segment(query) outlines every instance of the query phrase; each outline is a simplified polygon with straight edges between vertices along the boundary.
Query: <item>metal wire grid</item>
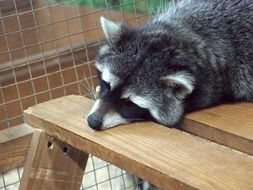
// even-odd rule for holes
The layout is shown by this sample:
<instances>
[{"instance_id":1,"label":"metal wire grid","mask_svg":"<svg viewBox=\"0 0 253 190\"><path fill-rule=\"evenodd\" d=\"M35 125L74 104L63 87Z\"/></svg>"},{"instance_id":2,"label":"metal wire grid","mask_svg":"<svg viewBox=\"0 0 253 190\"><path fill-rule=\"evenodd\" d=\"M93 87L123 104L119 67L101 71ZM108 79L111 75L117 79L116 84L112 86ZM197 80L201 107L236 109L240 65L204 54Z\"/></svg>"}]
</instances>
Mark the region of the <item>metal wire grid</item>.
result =
<instances>
[{"instance_id":1,"label":"metal wire grid","mask_svg":"<svg viewBox=\"0 0 253 190\"><path fill-rule=\"evenodd\" d=\"M41 47L42 45L53 41L55 44L55 41L68 37L68 38L72 36L93 31L98 34L98 29L101 27L96 24L96 27L80 31L75 33L70 33L68 30L68 34L58 37L55 36L55 38L42 41L33 44L27 45L24 44L24 38L22 33L33 30L36 30L38 36L39 36L38 32L41 28L63 22L70 21L74 19L79 19L91 15L94 17L94 20L97 20L96 15L98 13L105 13L108 17L110 9L120 8L121 16L120 20L124 20L128 21L132 20L136 20L140 17L142 17L150 14L151 13L137 15L136 10L135 4L137 3L144 2L148 5L147 0L133 0L132 2L110 7L111 8L101 9L95 10L94 6L92 6L92 12L88 13L81 14L77 5L76 6L78 13L78 15L69 17L66 16L65 9L63 9L64 13L64 19L59 20L55 21L50 21L50 22L38 25L36 22L34 26L25 28L22 28L19 17L25 14L31 13L33 17L33 21L37 22L36 21L35 12L39 11L44 10L48 13L50 19L50 12L48 11L49 7L58 6L62 7L65 3L76 2L75 0L70 0L66 2L62 3L56 3L51 5L45 0L46 5L42 7L36 8L33 7L32 0L30 0L31 6L31 10L18 13L16 7L15 1L13 0L16 12L13 14L5 16L0 15L0 19L3 31L0 37L4 37L7 43L6 37L11 36L9 35L17 34L21 33L22 43L23 41L23 46L18 48L13 49L7 48L7 50L0 52L0 55L8 54L12 62L11 56L12 57L11 53L20 50L24 50L25 52L29 48L38 46L43 53L43 51ZM3 20L10 18L11 17L16 17L18 24L18 29L13 31L7 32L4 25ZM124 19L124 14L122 8L123 6L134 5L134 10L135 16L131 19ZM99 35L97 35L97 43L91 45L99 45L101 42ZM84 38L83 43L84 47L88 47L86 40ZM74 51L73 50L73 45L69 39L70 45L70 50ZM6 68L0 66L0 70L1 69L5 70ZM106 0L105 0L106 7L108 4ZM66 29L69 30L68 24ZM80 24L82 25L81 19ZM55 45L55 46L57 50L57 46ZM24 65L28 63L23 63ZM26 60L29 61L31 60Z\"/></svg>"},{"instance_id":2,"label":"metal wire grid","mask_svg":"<svg viewBox=\"0 0 253 190\"><path fill-rule=\"evenodd\" d=\"M12 0L13 11L6 13L1 10L0 15L0 38L5 47L0 50L0 59L6 60L0 62L0 130L4 128L10 127L24 122L22 112L29 106L64 95L73 94L81 94L92 98L92 91L94 91L96 82L96 74L93 65L95 56L93 55L99 45L104 42L98 20L98 15L102 14L109 18L111 17L111 9L117 8L119 13L117 19L139 24L144 20L149 13L138 13L136 9L136 4L143 3L148 7L148 0L133 0L129 3L124 3L120 0L117 6L109 7L107 0L104 0L106 7L104 10L95 8L93 4L90 12L83 12L74 0L68 2L74 2L75 15L69 16L65 8L66 1L52 4L44 0L26 0L26 5L30 8L19 10L18 0ZM98 162L96 157L90 156L89 158L90 166L86 170L81 189L93 190L114 189L114 183L121 183L121 189L139 189L139 185L141 181L122 170L108 163L102 161ZM0 190L13 190L18 188L22 174L22 166L6 173L0 173ZM53 20L50 10L53 7L57 7L62 10L63 16L61 19ZM131 17L125 15L123 11L123 6L133 6L134 11ZM95 25L89 28L84 26L83 21L84 17L91 17ZM56 24L64 24L65 34L59 36L55 30ZM21 17L29 14L33 24L25 27ZM47 22L43 23L38 22L37 13L41 11L48 18ZM77 22L82 26L79 31L72 31L71 21ZM49 39L41 38L41 33L46 27L51 34ZM19 46L13 47L13 42L9 39L18 36ZM26 43L27 38L36 36L37 41L30 43ZM86 38L84 34L92 33L95 37L90 40ZM69 45L67 46L59 46L58 42L63 40ZM38 83L35 81L43 81L39 84L46 86L42 89L38 89ZM31 54L29 51L34 48L38 50L36 54ZM78 43L72 38L76 36L80 37ZM103 177L99 176L99 171L103 171ZM54 85L55 80L59 81L59 85ZM31 93L25 93L26 89L30 89ZM93 178L90 183L87 183L87 179ZM14 26L10 23L15 18ZM51 48L45 49L49 43ZM113 168L117 173L112 174ZM20 54L23 56L15 56L15 54ZM26 36L30 32L34 34ZM73 78L69 79L70 74ZM133 178L129 181L128 177Z\"/></svg>"},{"instance_id":3,"label":"metal wire grid","mask_svg":"<svg viewBox=\"0 0 253 190\"><path fill-rule=\"evenodd\" d=\"M130 190L140 190L140 186L142 182L135 177L127 173L123 170L90 155L87 165L82 184L80 190L117 190L121 189ZM4 173L0 173L0 190L18 190L23 172L23 167L20 167ZM119 189L119 184L121 186Z\"/></svg>"},{"instance_id":4,"label":"metal wire grid","mask_svg":"<svg viewBox=\"0 0 253 190\"><path fill-rule=\"evenodd\" d=\"M34 7L35 3L29 0L31 9L23 12L18 12L16 3L13 1L15 10L12 14L6 15L1 15L0 22L3 31L0 35L0 38L4 39L7 50L0 52L0 57L4 55L10 59L5 63L0 64L0 95L1 99L0 103L0 107L2 107L4 118L0 118L0 124L5 125L2 128L10 127L14 125L22 123L22 111L27 108L22 101L29 99L32 99L33 104L39 103L38 96L42 95L46 96L43 101L55 98L52 93L53 91L62 89L63 93L60 95L75 94L83 94L86 96L90 96L86 89L85 91L80 83L89 81L93 90L94 86L93 81L96 77L92 64L94 60L94 57L90 58L88 50L101 44L102 39L101 37L100 26L97 22L96 14L101 13L105 13L110 19L110 12L111 8L107 8L103 10L92 7L92 12L81 14L80 9L77 5L74 5L75 9L77 12L75 16L68 17L63 2L59 3L50 4L46 1L43 1L43 6L38 7ZM121 8L120 12L121 16L120 20L124 20L124 14L122 10L123 6L133 5L135 10L134 15L129 21L138 21L139 18L144 17L149 13L137 15L136 11L135 4L141 2L147 4L147 2L142 0L133 0L131 3L121 4L112 8ZM64 15L63 19L52 21L49 9L57 6L62 9ZM34 25L31 27L23 28L19 17L29 13L33 18ZM11 17L16 17L18 27L13 31L8 32L8 29L4 21ZM47 14L49 21L48 23L40 24L37 23L36 12L44 10ZM34 31L38 41L38 43L26 44L24 34L29 31ZM85 29L82 23L82 18L87 16L92 16L96 27ZM10 48L9 37L18 34L21 42L21 47L15 48ZM67 34L60 36L56 36L53 26L60 23L65 23L65 29ZM51 39L45 40L40 39L40 32L44 27L48 27L53 36ZM73 33L70 32L70 25L66 22L75 20L83 27L80 31ZM49 79L51 75L59 74L62 85L53 88ZM70 70L74 71L75 80L67 83L63 73ZM36 90L35 80L43 79L47 87L43 90ZM62 60L59 60L60 57L65 55L70 54L70 61L72 65L63 67ZM79 36L88 32L95 33L95 39L93 39L92 43L87 41L84 37ZM23 85L30 83L32 93L29 94L21 93ZM39 62L43 62L38 66L45 71L43 74L34 76L34 70L39 68L35 67ZM86 60L79 60L75 56L75 52L81 51L85 54ZM69 46L62 48L58 47L57 42L62 39L66 40ZM30 56L28 52L29 48L39 48L39 54ZM13 107L14 105L20 114L9 114L9 107ZM25 54L21 59L15 59L13 55L21 51ZM8 100L8 89L15 92L16 97ZM78 44L74 43L72 37L77 35L82 38ZM44 51L44 46L49 43L51 44L53 51ZM18 77L18 72L26 72L26 76L23 80ZM53 65L59 68L53 72L49 72L48 66L52 67ZM50 59L55 59L53 63L49 65L44 61ZM85 77L80 75L80 70L85 73ZM68 91L67 88L75 86L73 89ZM68 1L72 3L77 1Z\"/></svg>"}]
</instances>

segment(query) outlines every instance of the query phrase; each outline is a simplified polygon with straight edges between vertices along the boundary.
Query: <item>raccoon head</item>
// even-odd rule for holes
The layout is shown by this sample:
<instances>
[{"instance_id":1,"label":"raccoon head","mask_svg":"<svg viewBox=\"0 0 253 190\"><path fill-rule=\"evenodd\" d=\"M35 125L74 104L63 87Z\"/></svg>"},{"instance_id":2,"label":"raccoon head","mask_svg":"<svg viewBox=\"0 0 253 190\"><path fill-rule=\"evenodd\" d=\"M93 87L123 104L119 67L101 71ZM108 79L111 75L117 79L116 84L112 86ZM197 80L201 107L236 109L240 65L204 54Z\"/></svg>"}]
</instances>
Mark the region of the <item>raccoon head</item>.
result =
<instances>
[{"instance_id":1,"label":"raccoon head","mask_svg":"<svg viewBox=\"0 0 253 190\"><path fill-rule=\"evenodd\" d=\"M135 29L125 24L112 22L102 17L101 23L107 42L106 44L102 46L98 54L96 62L100 84L99 96L88 116L87 120L90 127L96 130L100 130L139 120L153 120L164 125L172 127L176 125L180 120L184 112L184 100L187 95L191 94L194 88L194 77L189 71L182 66L176 68L174 67L171 68L163 62L166 61L172 56L178 55L168 45L160 48L162 39L153 37L158 32L156 31L152 34L143 33L141 30Z\"/></svg>"}]
</instances>

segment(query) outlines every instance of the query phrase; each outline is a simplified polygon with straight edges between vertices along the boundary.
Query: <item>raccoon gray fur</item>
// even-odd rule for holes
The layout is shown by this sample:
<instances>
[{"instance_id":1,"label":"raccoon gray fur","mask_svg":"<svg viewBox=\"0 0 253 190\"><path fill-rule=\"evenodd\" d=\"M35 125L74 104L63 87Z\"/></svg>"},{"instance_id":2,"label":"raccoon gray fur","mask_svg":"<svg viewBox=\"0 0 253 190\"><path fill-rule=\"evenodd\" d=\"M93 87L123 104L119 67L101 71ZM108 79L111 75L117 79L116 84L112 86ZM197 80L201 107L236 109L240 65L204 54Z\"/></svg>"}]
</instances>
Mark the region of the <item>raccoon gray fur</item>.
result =
<instances>
[{"instance_id":1,"label":"raccoon gray fur","mask_svg":"<svg viewBox=\"0 0 253 190\"><path fill-rule=\"evenodd\" d=\"M137 120L153 120L171 128L178 126L182 117L185 113L225 102L240 101L253 101L253 0L183 0L165 11L154 16L139 28L134 28L124 23L118 23L101 18L101 23L107 42L99 51L96 62L101 86L100 96L93 107L88 117L88 125L96 130L104 129Z\"/></svg>"}]
</instances>

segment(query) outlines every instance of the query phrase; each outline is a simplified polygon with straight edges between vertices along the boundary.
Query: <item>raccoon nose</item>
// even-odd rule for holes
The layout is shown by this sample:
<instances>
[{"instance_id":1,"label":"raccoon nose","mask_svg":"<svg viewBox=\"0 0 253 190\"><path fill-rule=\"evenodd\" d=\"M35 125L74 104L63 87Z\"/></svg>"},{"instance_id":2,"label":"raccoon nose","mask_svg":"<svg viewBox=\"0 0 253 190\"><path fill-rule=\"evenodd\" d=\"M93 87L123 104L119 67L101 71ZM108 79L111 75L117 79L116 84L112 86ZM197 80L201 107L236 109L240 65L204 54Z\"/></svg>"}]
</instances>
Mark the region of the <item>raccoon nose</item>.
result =
<instances>
[{"instance_id":1,"label":"raccoon nose","mask_svg":"<svg viewBox=\"0 0 253 190\"><path fill-rule=\"evenodd\" d=\"M95 130L101 130L102 120L101 119L96 117L96 116L93 115L95 114L92 114L88 116L87 121L90 127Z\"/></svg>"}]
</instances>

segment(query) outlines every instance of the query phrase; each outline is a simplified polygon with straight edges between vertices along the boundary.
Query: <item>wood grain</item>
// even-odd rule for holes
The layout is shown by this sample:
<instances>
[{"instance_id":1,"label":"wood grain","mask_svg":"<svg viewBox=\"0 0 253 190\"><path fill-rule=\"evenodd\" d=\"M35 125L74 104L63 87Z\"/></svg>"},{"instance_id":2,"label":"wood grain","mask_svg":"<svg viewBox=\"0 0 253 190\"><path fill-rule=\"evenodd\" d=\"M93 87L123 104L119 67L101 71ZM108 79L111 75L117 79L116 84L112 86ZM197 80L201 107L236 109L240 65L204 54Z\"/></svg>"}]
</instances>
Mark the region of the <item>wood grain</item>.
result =
<instances>
[{"instance_id":1,"label":"wood grain","mask_svg":"<svg viewBox=\"0 0 253 190\"><path fill-rule=\"evenodd\" d=\"M78 190L80 189L85 167L89 155L65 143L58 140L59 139L54 139L47 135L41 130L35 130L30 148L28 154L20 186L20 190L61 190L65 189L70 190ZM66 154L64 151L65 147L67 149ZM51 146L47 145L50 141Z\"/></svg>"},{"instance_id":2,"label":"wood grain","mask_svg":"<svg viewBox=\"0 0 253 190\"><path fill-rule=\"evenodd\" d=\"M218 106L191 113L186 116L182 123L181 128L182 129L195 135L211 140L240 151L249 154L253 155L253 103L246 103L242 103L230 104Z\"/></svg>"},{"instance_id":3,"label":"wood grain","mask_svg":"<svg viewBox=\"0 0 253 190\"><path fill-rule=\"evenodd\" d=\"M29 146L31 141L33 130L34 129L29 126L24 124L19 126L9 128L1 131L0 134L0 172L6 171L23 164L26 158Z\"/></svg>"},{"instance_id":4,"label":"wood grain","mask_svg":"<svg viewBox=\"0 0 253 190\"><path fill-rule=\"evenodd\" d=\"M163 189L175 189L179 190L184 189L233 190L243 189L244 190L252 190L253 164L253 157L230 149L209 141L175 129L166 128L157 124L149 122L142 122L129 124L100 132L94 131L88 127L85 119L92 105L92 101L80 96L68 96L51 101L39 104L25 111L25 121L35 127L43 129L47 133L81 150L92 154L117 166L129 171L134 174L149 181L154 184Z\"/></svg>"}]
</instances>

